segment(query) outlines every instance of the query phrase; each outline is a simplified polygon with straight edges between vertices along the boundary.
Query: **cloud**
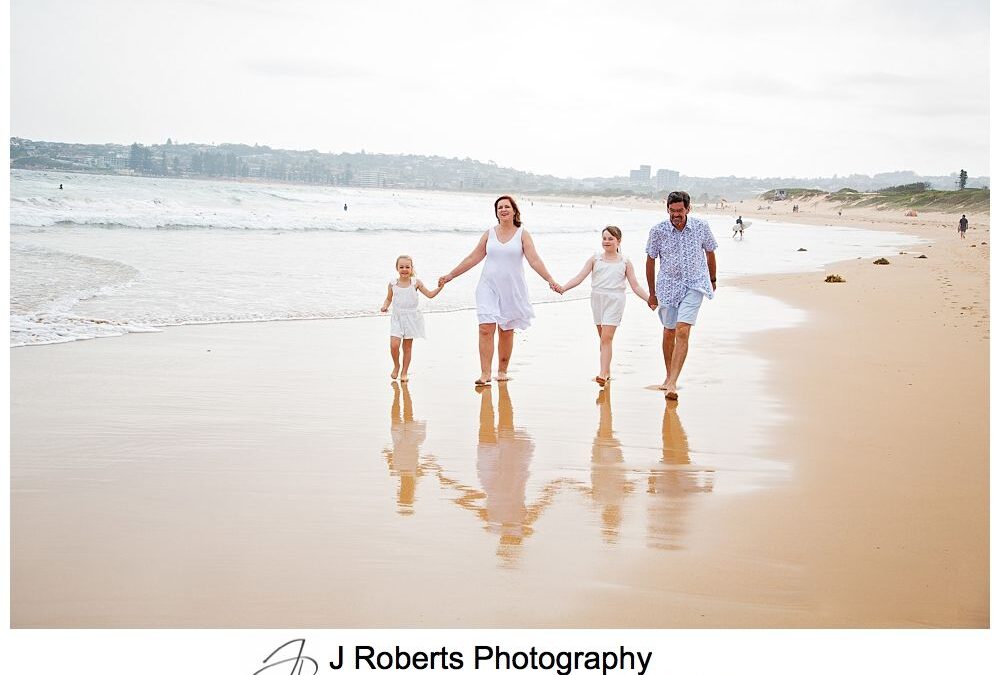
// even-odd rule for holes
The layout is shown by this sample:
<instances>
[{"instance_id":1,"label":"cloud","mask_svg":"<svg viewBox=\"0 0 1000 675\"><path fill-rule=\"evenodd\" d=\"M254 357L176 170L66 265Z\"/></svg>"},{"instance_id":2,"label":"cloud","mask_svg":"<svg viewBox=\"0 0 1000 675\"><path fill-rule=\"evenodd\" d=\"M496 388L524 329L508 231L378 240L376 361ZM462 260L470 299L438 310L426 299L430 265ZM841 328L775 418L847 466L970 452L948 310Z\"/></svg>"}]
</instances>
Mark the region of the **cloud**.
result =
<instances>
[{"instance_id":1,"label":"cloud","mask_svg":"<svg viewBox=\"0 0 1000 675\"><path fill-rule=\"evenodd\" d=\"M856 72L849 75L833 75L827 79L829 86L838 88L853 87L900 88L912 88L917 87L930 88L946 82L945 77L922 75L918 76L884 72Z\"/></svg>"},{"instance_id":2,"label":"cloud","mask_svg":"<svg viewBox=\"0 0 1000 675\"><path fill-rule=\"evenodd\" d=\"M372 70L355 66L321 61L297 60L270 60L268 61L247 61L244 65L248 71L255 74L280 78L289 77L307 78L328 80L333 79L359 79L375 77L377 73Z\"/></svg>"}]
</instances>

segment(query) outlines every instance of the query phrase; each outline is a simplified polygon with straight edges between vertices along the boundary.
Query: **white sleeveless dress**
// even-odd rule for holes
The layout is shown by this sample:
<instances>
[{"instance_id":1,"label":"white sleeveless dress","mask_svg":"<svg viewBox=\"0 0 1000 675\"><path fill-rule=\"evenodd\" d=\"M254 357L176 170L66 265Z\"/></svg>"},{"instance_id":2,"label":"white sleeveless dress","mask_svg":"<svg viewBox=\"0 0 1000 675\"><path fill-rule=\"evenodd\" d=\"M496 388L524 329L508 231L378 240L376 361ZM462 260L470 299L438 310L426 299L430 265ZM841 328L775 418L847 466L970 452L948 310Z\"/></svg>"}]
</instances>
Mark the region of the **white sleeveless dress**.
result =
<instances>
[{"instance_id":1,"label":"white sleeveless dress","mask_svg":"<svg viewBox=\"0 0 1000 675\"><path fill-rule=\"evenodd\" d=\"M406 287L400 287L397 280L392 282L393 294L391 306L390 329L390 336L407 339L414 338L424 338L425 334L423 317L418 307L418 292L416 286L417 280L411 278L410 285Z\"/></svg>"},{"instance_id":2,"label":"white sleeveless dress","mask_svg":"<svg viewBox=\"0 0 1000 675\"><path fill-rule=\"evenodd\" d=\"M523 264L522 228L518 228L513 237L507 243L501 243L497 237L495 227L491 227L488 234L485 263L476 292L476 300L478 320L479 324L496 323L501 330L522 329L528 328L534 316L528 293Z\"/></svg>"},{"instance_id":3,"label":"white sleeveless dress","mask_svg":"<svg viewBox=\"0 0 1000 675\"><path fill-rule=\"evenodd\" d=\"M591 304L595 325L603 325L620 326L625 305L626 273L627 258L619 253L618 261L611 262L603 259L603 251L595 255L594 267L591 276L592 283Z\"/></svg>"}]
</instances>

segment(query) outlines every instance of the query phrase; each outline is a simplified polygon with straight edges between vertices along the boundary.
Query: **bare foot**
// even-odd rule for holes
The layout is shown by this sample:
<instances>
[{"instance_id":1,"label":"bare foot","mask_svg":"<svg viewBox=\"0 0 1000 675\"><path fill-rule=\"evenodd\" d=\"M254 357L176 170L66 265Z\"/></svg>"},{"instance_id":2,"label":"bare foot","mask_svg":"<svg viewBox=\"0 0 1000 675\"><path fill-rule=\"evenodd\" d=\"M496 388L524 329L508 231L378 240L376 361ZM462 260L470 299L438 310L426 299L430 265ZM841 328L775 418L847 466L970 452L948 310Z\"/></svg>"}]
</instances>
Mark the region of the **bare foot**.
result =
<instances>
[{"instance_id":1,"label":"bare foot","mask_svg":"<svg viewBox=\"0 0 1000 675\"><path fill-rule=\"evenodd\" d=\"M491 378L490 373L482 373L479 379L474 382L477 387L484 386L491 386Z\"/></svg>"},{"instance_id":2,"label":"bare foot","mask_svg":"<svg viewBox=\"0 0 1000 675\"><path fill-rule=\"evenodd\" d=\"M399 380L400 382L404 383L408 382L408 374L404 372L405 373L401 373Z\"/></svg>"},{"instance_id":3,"label":"bare foot","mask_svg":"<svg viewBox=\"0 0 1000 675\"><path fill-rule=\"evenodd\" d=\"M502 371L498 371L497 376L497 381L506 381L510 380L510 378L507 374L507 373Z\"/></svg>"},{"instance_id":4,"label":"bare foot","mask_svg":"<svg viewBox=\"0 0 1000 675\"><path fill-rule=\"evenodd\" d=\"M678 395L677 391L672 389L673 390L668 390L665 396L667 400L671 400L675 401L678 400Z\"/></svg>"},{"instance_id":5,"label":"bare foot","mask_svg":"<svg viewBox=\"0 0 1000 675\"><path fill-rule=\"evenodd\" d=\"M670 386L668 381L664 381L661 385L658 386L658 389L663 390L667 390L671 387Z\"/></svg>"},{"instance_id":6,"label":"bare foot","mask_svg":"<svg viewBox=\"0 0 1000 675\"><path fill-rule=\"evenodd\" d=\"M395 380L397 377L399 373L399 366L395 366L391 372L391 379Z\"/></svg>"}]
</instances>

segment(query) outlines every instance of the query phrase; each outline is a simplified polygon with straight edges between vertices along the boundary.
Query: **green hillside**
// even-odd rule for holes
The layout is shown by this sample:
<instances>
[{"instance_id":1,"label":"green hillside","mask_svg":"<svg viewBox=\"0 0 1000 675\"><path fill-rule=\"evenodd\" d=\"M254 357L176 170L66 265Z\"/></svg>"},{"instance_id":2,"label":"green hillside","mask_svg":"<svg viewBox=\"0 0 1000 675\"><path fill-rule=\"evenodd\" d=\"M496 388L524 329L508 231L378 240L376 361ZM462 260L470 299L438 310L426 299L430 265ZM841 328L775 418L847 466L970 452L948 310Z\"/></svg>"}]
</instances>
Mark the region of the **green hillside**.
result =
<instances>
[{"instance_id":1,"label":"green hillside","mask_svg":"<svg viewBox=\"0 0 1000 675\"><path fill-rule=\"evenodd\" d=\"M887 188L873 192L861 192L849 188L845 188L831 194L820 190L796 188L771 190L761 195L760 199L772 201L809 199L819 197L847 208L856 207L872 207L885 209L904 210L908 209L944 212L990 213L990 188L969 188L962 190L930 190L924 182Z\"/></svg>"}]
</instances>

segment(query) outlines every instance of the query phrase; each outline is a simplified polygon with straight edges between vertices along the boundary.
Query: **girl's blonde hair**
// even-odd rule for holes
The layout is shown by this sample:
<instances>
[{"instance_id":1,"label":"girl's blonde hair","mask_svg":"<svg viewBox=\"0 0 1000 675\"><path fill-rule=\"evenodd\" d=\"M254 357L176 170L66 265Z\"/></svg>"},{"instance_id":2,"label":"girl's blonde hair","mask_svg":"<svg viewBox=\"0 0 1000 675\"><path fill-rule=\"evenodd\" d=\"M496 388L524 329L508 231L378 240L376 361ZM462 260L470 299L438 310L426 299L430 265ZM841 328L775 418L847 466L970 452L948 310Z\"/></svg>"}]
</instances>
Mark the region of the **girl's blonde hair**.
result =
<instances>
[{"instance_id":1,"label":"girl's blonde hair","mask_svg":"<svg viewBox=\"0 0 1000 675\"><path fill-rule=\"evenodd\" d=\"M409 255L405 254L398 256L395 263L394 268L398 268L399 262L404 259L409 260L411 267L411 276L415 276L415 266L412 257Z\"/></svg>"},{"instance_id":2,"label":"girl's blonde hair","mask_svg":"<svg viewBox=\"0 0 1000 675\"><path fill-rule=\"evenodd\" d=\"M602 230L602 234L605 230L612 235L618 242L618 248L620 251L620 245L622 238L622 233L621 229L616 226L608 225Z\"/></svg>"}]
</instances>

